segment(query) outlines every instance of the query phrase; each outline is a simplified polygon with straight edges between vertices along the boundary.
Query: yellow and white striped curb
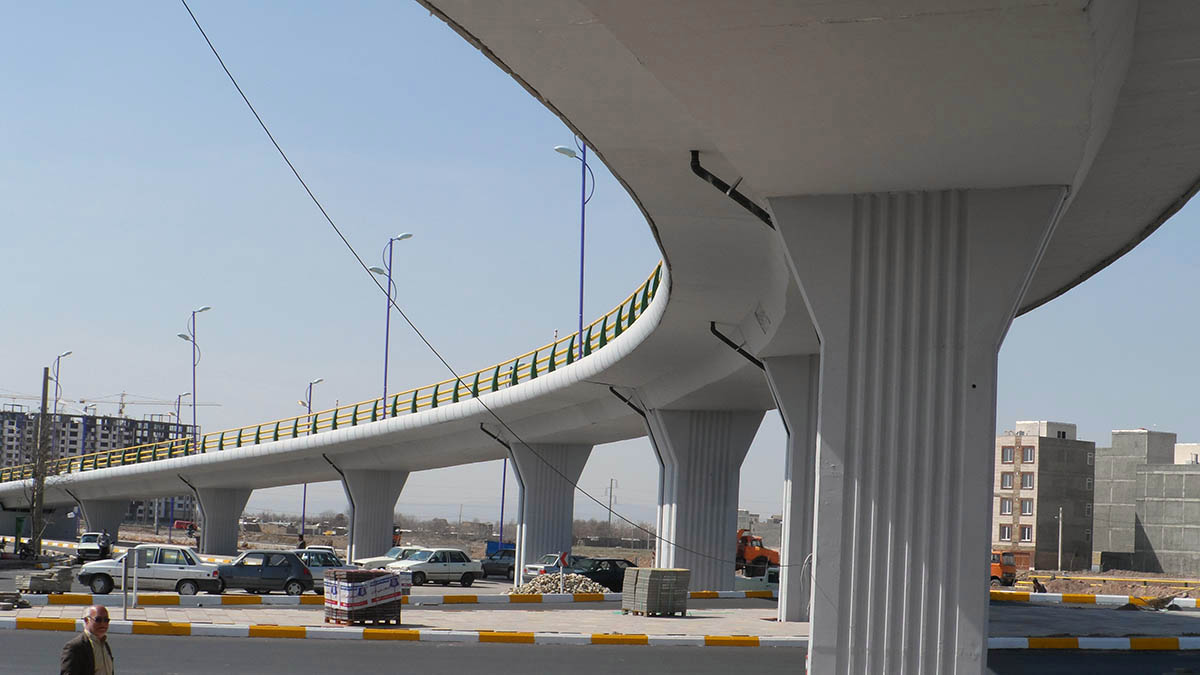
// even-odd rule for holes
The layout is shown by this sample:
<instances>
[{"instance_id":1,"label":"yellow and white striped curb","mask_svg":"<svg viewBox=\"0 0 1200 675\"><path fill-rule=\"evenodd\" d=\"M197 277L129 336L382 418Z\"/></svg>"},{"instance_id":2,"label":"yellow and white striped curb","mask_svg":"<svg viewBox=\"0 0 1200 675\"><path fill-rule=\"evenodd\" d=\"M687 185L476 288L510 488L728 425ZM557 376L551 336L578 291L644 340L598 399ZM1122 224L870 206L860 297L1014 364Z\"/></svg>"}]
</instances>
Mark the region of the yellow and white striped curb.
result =
<instances>
[{"instance_id":1,"label":"yellow and white striped curb","mask_svg":"<svg viewBox=\"0 0 1200 675\"><path fill-rule=\"evenodd\" d=\"M990 595L991 600L1002 602L1020 602L1034 604L1075 604L1111 606L1122 606L1128 604L1133 604L1139 606L1147 606L1157 598L1122 595L1102 595L1058 593L1034 593L1028 592L991 590ZM1192 598L1174 598L1169 604L1173 605L1182 609L1197 609L1197 600Z\"/></svg>"},{"instance_id":2,"label":"yellow and white striped curb","mask_svg":"<svg viewBox=\"0 0 1200 675\"><path fill-rule=\"evenodd\" d=\"M434 595L410 595L403 598L403 604L414 606L433 606L483 604L563 604L589 602L619 602L623 598L621 593L576 593L570 594L483 595L479 594ZM324 605L323 597L318 595L284 596L237 594L181 596L173 593L138 593L137 605L148 606L213 607L218 606L245 606L250 605L275 606ZM96 595L85 593L65 593L49 595L27 594L22 596L32 606L65 605L84 605L121 606L122 596L119 592L105 595ZM695 591L690 593L691 599L734 599L755 598L774 599L774 591Z\"/></svg>"},{"instance_id":3,"label":"yellow and white striped curb","mask_svg":"<svg viewBox=\"0 0 1200 675\"><path fill-rule=\"evenodd\" d=\"M80 545L76 542L50 540L43 540L42 545L42 549L51 549L70 550L77 549ZM226 563L233 560L233 556L210 556L198 555L202 561L219 564ZM127 551L128 547L114 545L111 550L115 554L123 553ZM0 541L11 542L15 542L15 537L0 535ZM178 544L169 544L172 545L181 545L186 546L187 542L181 542Z\"/></svg>"},{"instance_id":4,"label":"yellow and white striped curb","mask_svg":"<svg viewBox=\"0 0 1200 675\"><path fill-rule=\"evenodd\" d=\"M807 647L807 637L730 635L676 635L557 633L371 628L182 623L114 620L110 624L109 633L116 634L309 639L350 640L377 640L439 642L580 645L722 646L741 647ZM0 630L33 630L75 632L82 630L82 620L45 618L0 617Z\"/></svg>"},{"instance_id":5,"label":"yellow and white striped curb","mask_svg":"<svg viewBox=\"0 0 1200 675\"><path fill-rule=\"evenodd\" d=\"M989 637L988 642L988 649L1095 650L1126 651L1179 651L1200 649L1200 637L1188 636L1186 637Z\"/></svg>"}]
</instances>

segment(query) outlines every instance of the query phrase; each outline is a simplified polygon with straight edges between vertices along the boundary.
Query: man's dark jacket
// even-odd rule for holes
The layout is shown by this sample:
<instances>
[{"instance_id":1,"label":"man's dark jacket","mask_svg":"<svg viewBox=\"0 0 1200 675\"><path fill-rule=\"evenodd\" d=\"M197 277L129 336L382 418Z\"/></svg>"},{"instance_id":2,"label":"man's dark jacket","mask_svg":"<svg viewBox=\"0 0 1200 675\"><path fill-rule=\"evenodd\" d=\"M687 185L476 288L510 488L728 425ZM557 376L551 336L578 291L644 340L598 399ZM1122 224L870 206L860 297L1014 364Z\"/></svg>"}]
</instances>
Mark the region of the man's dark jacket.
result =
<instances>
[{"instance_id":1,"label":"man's dark jacket","mask_svg":"<svg viewBox=\"0 0 1200 675\"><path fill-rule=\"evenodd\" d=\"M65 644L62 651L61 666L61 675L94 675L95 667L93 650L90 642L86 634L81 633ZM104 647L111 657L112 653L107 641L103 641Z\"/></svg>"}]
</instances>

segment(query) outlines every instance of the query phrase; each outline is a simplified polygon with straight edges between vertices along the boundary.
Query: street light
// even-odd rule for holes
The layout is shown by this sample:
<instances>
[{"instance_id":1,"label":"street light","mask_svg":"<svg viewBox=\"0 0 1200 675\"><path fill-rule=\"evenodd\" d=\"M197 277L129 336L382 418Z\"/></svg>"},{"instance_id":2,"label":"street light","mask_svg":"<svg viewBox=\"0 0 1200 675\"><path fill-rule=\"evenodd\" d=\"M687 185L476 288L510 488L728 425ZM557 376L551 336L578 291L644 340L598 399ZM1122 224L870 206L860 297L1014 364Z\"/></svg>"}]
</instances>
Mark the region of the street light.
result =
<instances>
[{"instance_id":1,"label":"street light","mask_svg":"<svg viewBox=\"0 0 1200 675\"><path fill-rule=\"evenodd\" d=\"M388 360L390 337L390 319L395 287L393 283L392 274L393 248L394 242L406 240L414 236L410 233L405 232L390 238L386 245L386 269L379 267L370 267L368 271L381 276L386 276L387 282L387 313L385 321L385 350L383 376L383 395L381 400L383 408L383 417L386 418L387 412L386 396L387 398Z\"/></svg>"},{"instance_id":2,"label":"street light","mask_svg":"<svg viewBox=\"0 0 1200 675\"><path fill-rule=\"evenodd\" d=\"M580 273L579 296L578 331L578 358L582 358L584 354L583 342L584 284L585 239L586 205L594 192L595 184L594 175L587 163L587 144L576 138L576 143L579 153L567 146L554 146L555 151L568 157L581 161L581 194L580 239ZM587 185L589 174L592 179L592 191L588 192Z\"/></svg>"},{"instance_id":3,"label":"street light","mask_svg":"<svg viewBox=\"0 0 1200 675\"><path fill-rule=\"evenodd\" d=\"M61 396L61 388L59 382L59 377L60 361L64 358L72 354L73 350L66 350L58 355L54 361L53 372L53 376L55 383L55 393L52 418L53 422L52 431L51 455L53 459L57 457L57 439L60 432L60 427L57 410L59 400Z\"/></svg>"},{"instance_id":4,"label":"street light","mask_svg":"<svg viewBox=\"0 0 1200 675\"><path fill-rule=\"evenodd\" d=\"M298 403L305 405L309 419L308 422L310 429L312 423L311 419L312 411L312 407L311 403L313 386L323 382L323 378L319 377L308 383L307 387L305 400ZM307 483L304 483L302 495L302 509L300 525L300 536L303 538L305 528L306 516Z\"/></svg>"},{"instance_id":5,"label":"street light","mask_svg":"<svg viewBox=\"0 0 1200 675\"><path fill-rule=\"evenodd\" d=\"M192 389L191 393L193 413L193 425L192 434L194 447L198 447L197 421L196 368L200 359L200 352L196 339L196 315L211 310L211 306L204 305L192 311L188 326L188 333L177 333L178 337L192 344Z\"/></svg>"}]
</instances>

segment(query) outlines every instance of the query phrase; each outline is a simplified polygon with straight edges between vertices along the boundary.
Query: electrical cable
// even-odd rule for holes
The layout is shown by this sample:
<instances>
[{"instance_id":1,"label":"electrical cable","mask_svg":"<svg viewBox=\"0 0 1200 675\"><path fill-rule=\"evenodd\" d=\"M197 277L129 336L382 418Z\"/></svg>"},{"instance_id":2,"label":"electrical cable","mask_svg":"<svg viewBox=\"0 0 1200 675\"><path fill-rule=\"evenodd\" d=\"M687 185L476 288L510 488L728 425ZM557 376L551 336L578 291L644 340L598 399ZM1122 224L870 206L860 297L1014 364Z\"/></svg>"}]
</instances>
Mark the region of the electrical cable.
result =
<instances>
[{"instance_id":1,"label":"electrical cable","mask_svg":"<svg viewBox=\"0 0 1200 675\"><path fill-rule=\"evenodd\" d=\"M435 357L453 376L457 384L467 386L464 380L402 309L388 291L382 286L309 187L277 141L229 69L186 1L180 0L197 28L229 79L275 148L314 204L364 272L376 287L388 296L389 304L400 316ZM618 512L609 510L605 502L592 495L545 458L526 442L494 411L480 399L476 397L477 402L515 439L557 475L594 503L637 530L665 544L705 559L736 564L736 562L720 556L714 556L685 547L643 527Z\"/></svg>"}]
</instances>

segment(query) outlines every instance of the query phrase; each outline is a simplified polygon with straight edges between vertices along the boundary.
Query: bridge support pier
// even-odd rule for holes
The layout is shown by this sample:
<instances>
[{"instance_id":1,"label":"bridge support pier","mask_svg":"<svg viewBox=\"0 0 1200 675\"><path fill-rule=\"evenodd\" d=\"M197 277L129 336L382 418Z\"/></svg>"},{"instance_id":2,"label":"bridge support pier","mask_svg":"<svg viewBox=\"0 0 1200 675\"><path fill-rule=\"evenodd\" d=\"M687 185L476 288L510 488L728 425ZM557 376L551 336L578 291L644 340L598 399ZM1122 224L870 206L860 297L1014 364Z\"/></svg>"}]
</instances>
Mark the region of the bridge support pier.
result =
<instances>
[{"instance_id":1,"label":"bridge support pier","mask_svg":"<svg viewBox=\"0 0 1200 675\"><path fill-rule=\"evenodd\" d=\"M998 350L1053 230L1066 191L1060 187L781 197L769 200L792 271L803 293L821 342L813 580L808 673L914 672L981 673L986 659L988 598L985 580L991 525L991 496Z\"/></svg>"},{"instance_id":2,"label":"bridge support pier","mask_svg":"<svg viewBox=\"0 0 1200 675\"><path fill-rule=\"evenodd\" d=\"M234 555L237 551L239 521L252 490L248 488L206 488L202 487L195 490L202 516L201 531L201 552L206 554L225 555Z\"/></svg>"},{"instance_id":3,"label":"bridge support pier","mask_svg":"<svg viewBox=\"0 0 1200 675\"><path fill-rule=\"evenodd\" d=\"M129 509L130 501L126 499L105 500L101 499L82 499L79 503L86 526L86 531L97 532L107 531L114 543L117 541L119 528Z\"/></svg>"},{"instance_id":4,"label":"bridge support pier","mask_svg":"<svg viewBox=\"0 0 1200 675\"><path fill-rule=\"evenodd\" d=\"M381 555L391 548L395 515L396 503L409 475L409 471L348 469L344 473L343 485L353 505L351 517L349 560Z\"/></svg>"},{"instance_id":5,"label":"bridge support pier","mask_svg":"<svg viewBox=\"0 0 1200 675\"><path fill-rule=\"evenodd\" d=\"M511 448L511 454L520 492L518 507L518 528L516 540L516 572L513 585L519 585L523 565L532 562L545 553L571 552L573 541L574 488L590 455L593 446L584 444L542 444L522 445L514 443Z\"/></svg>"},{"instance_id":6,"label":"bridge support pier","mask_svg":"<svg viewBox=\"0 0 1200 675\"><path fill-rule=\"evenodd\" d=\"M691 590L733 590L735 573L737 517L740 467L765 414L760 411L648 410L646 419L652 441L661 467L656 556L655 566L691 569L690 584Z\"/></svg>"},{"instance_id":7,"label":"bridge support pier","mask_svg":"<svg viewBox=\"0 0 1200 675\"><path fill-rule=\"evenodd\" d=\"M812 552L816 448L819 390L820 357L816 355L793 355L763 359L769 384L773 391L788 432L784 478L781 560L778 606L778 621L807 621L809 600L807 593L811 586L811 567L806 567L805 562Z\"/></svg>"}]
</instances>

